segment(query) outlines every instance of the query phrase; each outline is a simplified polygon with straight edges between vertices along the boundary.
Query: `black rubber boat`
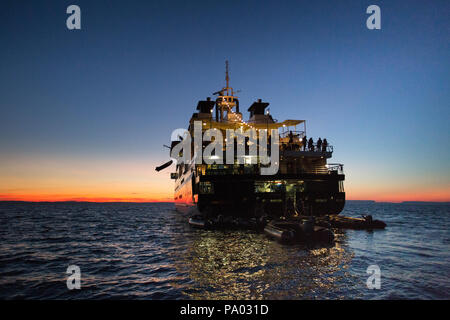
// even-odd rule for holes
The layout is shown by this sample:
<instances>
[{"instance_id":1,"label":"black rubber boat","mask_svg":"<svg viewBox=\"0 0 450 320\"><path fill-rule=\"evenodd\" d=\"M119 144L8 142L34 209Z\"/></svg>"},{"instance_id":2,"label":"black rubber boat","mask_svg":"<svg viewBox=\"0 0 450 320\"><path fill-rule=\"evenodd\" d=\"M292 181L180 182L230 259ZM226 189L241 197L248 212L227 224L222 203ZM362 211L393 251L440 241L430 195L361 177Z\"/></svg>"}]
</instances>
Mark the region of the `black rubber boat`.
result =
<instances>
[{"instance_id":1,"label":"black rubber boat","mask_svg":"<svg viewBox=\"0 0 450 320\"><path fill-rule=\"evenodd\" d=\"M190 217L188 221L191 226L195 228L210 229L219 230L223 229L232 230L247 230L262 231L266 225L267 221L265 217L259 219L253 218L247 219L225 216L220 215L214 218L210 219L205 218L201 215L195 215Z\"/></svg>"},{"instance_id":2,"label":"black rubber boat","mask_svg":"<svg viewBox=\"0 0 450 320\"><path fill-rule=\"evenodd\" d=\"M384 229L387 225L383 221L379 220L374 220L371 215L367 215L360 218L349 217L341 216L330 216L320 217L316 218L316 225L327 227L347 229L364 230Z\"/></svg>"},{"instance_id":3,"label":"black rubber boat","mask_svg":"<svg viewBox=\"0 0 450 320\"><path fill-rule=\"evenodd\" d=\"M188 221L190 226L197 228L201 228L203 229L209 226L208 225L208 224L206 220L205 220L200 216L191 216Z\"/></svg>"},{"instance_id":4,"label":"black rubber boat","mask_svg":"<svg viewBox=\"0 0 450 320\"><path fill-rule=\"evenodd\" d=\"M332 243L334 239L334 234L327 228L319 226L315 226L313 221L305 221L270 221L264 229L265 234L270 238L274 239L281 243L302 243L311 242Z\"/></svg>"}]
</instances>

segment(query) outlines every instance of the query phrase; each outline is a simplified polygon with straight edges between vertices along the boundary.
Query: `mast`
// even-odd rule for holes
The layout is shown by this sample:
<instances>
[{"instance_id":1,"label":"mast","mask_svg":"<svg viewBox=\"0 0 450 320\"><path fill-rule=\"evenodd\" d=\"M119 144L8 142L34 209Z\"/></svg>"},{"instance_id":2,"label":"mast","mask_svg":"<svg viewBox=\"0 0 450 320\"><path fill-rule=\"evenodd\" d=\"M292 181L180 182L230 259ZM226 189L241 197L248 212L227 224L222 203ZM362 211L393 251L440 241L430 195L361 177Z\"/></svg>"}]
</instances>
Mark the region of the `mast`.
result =
<instances>
[{"instance_id":1,"label":"mast","mask_svg":"<svg viewBox=\"0 0 450 320\"><path fill-rule=\"evenodd\" d=\"M227 59L226 62L226 83L227 95L229 95L229 90L228 92L229 88L229 64Z\"/></svg>"},{"instance_id":2,"label":"mast","mask_svg":"<svg viewBox=\"0 0 450 320\"><path fill-rule=\"evenodd\" d=\"M216 100L216 121L223 122L238 122L242 121L242 115L239 111L239 104L238 97L234 95L233 88L230 87L229 66L229 62L227 59L225 62L226 67L225 74L226 86L222 88L222 90L215 92L218 96ZM235 108L235 111L232 109Z\"/></svg>"}]
</instances>

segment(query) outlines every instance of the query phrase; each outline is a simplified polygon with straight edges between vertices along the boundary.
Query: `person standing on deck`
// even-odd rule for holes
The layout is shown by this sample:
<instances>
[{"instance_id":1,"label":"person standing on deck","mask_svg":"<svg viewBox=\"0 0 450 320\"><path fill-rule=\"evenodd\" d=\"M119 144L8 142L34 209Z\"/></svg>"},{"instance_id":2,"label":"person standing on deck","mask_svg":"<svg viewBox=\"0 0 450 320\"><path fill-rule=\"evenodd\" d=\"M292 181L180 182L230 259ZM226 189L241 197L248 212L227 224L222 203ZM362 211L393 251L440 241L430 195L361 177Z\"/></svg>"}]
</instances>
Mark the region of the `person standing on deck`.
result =
<instances>
[{"instance_id":1,"label":"person standing on deck","mask_svg":"<svg viewBox=\"0 0 450 320\"><path fill-rule=\"evenodd\" d=\"M314 147L313 140L311 137L308 141L308 147L309 151L314 151Z\"/></svg>"},{"instance_id":2,"label":"person standing on deck","mask_svg":"<svg viewBox=\"0 0 450 320\"><path fill-rule=\"evenodd\" d=\"M303 151L306 151L307 145L307 138L305 134L302 140L303 147Z\"/></svg>"},{"instance_id":3,"label":"person standing on deck","mask_svg":"<svg viewBox=\"0 0 450 320\"><path fill-rule=\"evenodd\" d=\"M293 142L293 134L291 130L288 135L289 139L289 144L292 144Z\"/></svg>"},{"instance_id":4,"label":"person standing on deck","mask_svg":"<svg viewBox=\"0 0 450 320\"><path fill-rule=\"evenodd\" d=\"M318 151L320 152L322 148L322 141L320 137L319 138L317 142L317 151Z\"/></svg>"},{"instance_id":5,"label":"person standing on deck","mask_svg":"<svg viewBox=\"0 0 450 320\"><path fill-rule=\"evenodd\" d=\"M322 148L322 152L326 152L327 150L328 143L326 138L324 138Z\"/></svg>"}]
</instances>

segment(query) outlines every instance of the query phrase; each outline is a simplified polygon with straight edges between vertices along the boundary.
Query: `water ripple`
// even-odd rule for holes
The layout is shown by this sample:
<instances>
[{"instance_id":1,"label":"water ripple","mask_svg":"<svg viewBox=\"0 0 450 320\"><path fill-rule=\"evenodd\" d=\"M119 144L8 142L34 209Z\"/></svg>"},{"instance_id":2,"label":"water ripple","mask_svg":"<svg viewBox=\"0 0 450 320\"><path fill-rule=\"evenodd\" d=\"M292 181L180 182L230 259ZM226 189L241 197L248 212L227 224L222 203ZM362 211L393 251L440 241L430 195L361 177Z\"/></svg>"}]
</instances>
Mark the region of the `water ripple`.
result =
<instances>
[{"instance_id":1,"label":"water ripple","mask_svg":"<svg viewBox=\"0 0 450 320\"><path fill-rule=\"evenodd\" d=\"M388 224L387 230L374 232L336 230L336 243L329 247L286 246L270 241L263 235L250 232L205 231L192 229L186 224L186 219L175 212L172 204L22 203L0 203L0 299L186 299L342 299L347 298L382 299L450 299L449 288L450 260L449 247L450 207L446 205L429 205L362 203L348 202L343 214L353 216L369 213ZM68 290L66 286L66 268L72 264L79 265L82 273L82 290ZM382 272L382 287L379 291L366 289L367 266L378 263Z\"/></svg>"}]
</instances>

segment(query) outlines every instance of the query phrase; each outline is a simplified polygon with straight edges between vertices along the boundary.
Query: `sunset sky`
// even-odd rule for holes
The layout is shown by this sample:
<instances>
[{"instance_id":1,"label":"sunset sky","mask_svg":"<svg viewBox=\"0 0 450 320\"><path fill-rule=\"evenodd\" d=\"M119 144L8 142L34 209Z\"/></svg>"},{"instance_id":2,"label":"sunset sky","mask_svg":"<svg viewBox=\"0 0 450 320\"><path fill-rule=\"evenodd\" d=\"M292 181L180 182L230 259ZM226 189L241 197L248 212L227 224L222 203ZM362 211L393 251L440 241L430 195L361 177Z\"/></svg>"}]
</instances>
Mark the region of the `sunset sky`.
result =
<instances>
[{"instance_id":1,"label":"sunset sky","mask_svg":"<svg viewBox=\"0 0 450 320\"><path fill-rule=\"evenodd\" d=\"M65 200L94 201L173 201L173 180L169 179L170 169L157 173L154 167L168 160L168 150L161 145L169 143L171 130L185 127L198 102L224 86L224 61L230 60L231 85L239 91L241 109L245 111L258 97L270 103L270 111L275 119L307 119L307 136L326 138L335 150L331 162L344 163L346 199L363 199L381 201L450 201L450 46L450 1L275 1L262 4L257 1L10 1L2 2L0 15L0 200L59 201ZM66 7L72 4L80 5L82 30L69 31L66 27ZM381 7L381 30L367 30L365 9L373 3Z\"/></svg>"}]
</instances>

